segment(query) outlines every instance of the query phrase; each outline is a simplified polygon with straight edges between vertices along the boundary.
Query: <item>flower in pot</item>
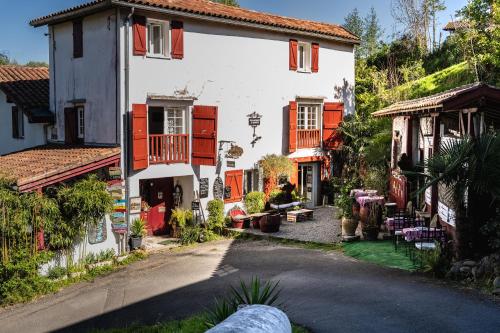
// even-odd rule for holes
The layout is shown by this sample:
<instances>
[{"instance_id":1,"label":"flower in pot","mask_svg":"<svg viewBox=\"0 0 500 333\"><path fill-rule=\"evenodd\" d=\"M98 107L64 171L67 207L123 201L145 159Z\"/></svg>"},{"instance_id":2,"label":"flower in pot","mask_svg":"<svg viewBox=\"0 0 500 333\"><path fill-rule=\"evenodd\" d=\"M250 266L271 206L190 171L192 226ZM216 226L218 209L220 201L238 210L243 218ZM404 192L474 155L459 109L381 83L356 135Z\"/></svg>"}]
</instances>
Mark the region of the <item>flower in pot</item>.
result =
<instances>
[{"instance_id":1,"label":"flower in pot","mask_svg":"<svg viewBox=\"0 0 500 333\"><path fill-rule=\"evenodd\" d=\"M142 245L142 238L147 234L146 225L145 221L141 218L138 218L133 220L131 225L130 228L130 234L131 232L130 238L131 248L132 250L140 248Z\"/></svg>"},{"instance_id":2,"label":"flower in pot","mask_svg":"<svg viewBox=\"0 0 500 333\"><path fill-rule=\"evenodd\" d=\"M350 190L347 186L343 186L337 198L336 203L340 211L340 216L339 216L342 220L342 232L344 236L354 236L359 222L358 216L354 214L352 207L354 199L350 195Z\"/></svg>"},{"instance_id":3,"label":"flower in pot","mask_svg":"<svg viewBox=\"0 0 500 333\"><path fill-rule=\"evenodd\" d=\"M263 212L265 208L265 193L261 192L249 192L245 197L244 201L246 210L248 214L258 214ZM251 218L252 225L254 229L260 229L260 219L263 218L259 216L255 216Z\"/></svg>"}]
</instances>

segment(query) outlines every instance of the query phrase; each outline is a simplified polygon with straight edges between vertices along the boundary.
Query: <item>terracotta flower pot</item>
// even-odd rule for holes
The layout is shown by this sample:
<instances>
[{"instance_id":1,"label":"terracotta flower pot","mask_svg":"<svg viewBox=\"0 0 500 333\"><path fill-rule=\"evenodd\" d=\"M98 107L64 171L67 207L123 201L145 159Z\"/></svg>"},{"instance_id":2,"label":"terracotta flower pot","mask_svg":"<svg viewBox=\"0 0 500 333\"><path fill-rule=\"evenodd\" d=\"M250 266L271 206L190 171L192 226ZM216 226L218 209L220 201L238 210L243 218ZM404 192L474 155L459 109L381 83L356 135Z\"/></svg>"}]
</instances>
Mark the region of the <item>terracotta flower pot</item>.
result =
<instances>
[{"instance_id":1,"label":"terracotta flower pot","mask_svg":"<svg viewBox=\"0 0 500 333\"><path fill-rule=\"evenodd\" d=\"M378 226L368 226L362 229L363 237L366 240L370 241L374 241L378 240L378 236L380 229Z\"/></svg>"},{"instance_id":2,"label":"terracotta flower pot","mask_svg":"<svg viewBox=\"0 0 500 333\"><path fill-rule=\"evenodd\" d=\"M342 220L342 231L344 236L355 236L355 234L359 221L355 218L351 218L351 219L343 217Z\"/></svg>"},{"instance_id":3,"label":"terracotta flower pot","mask_svg":"<svg viewBox=\"0 0 500 333\"><path fill-rule=\"evenodd\" d=\"M238 229L243 229L244 227L244 221L242 220L232 220L232 227Z\"/></svg>"},{"instance_id":4,"label":"terracotta flower pot","mask_svg":"<svg viewBox=\"0 0 500 333\"><path fill-rule=\"evenodd\" d=\"M274 214L276 215L269 215L264 218L260 220L260 230L265 233L274 233L279 231L280 226L281 222L281 218L279 214Z\"/></svg>"}]
</instances>

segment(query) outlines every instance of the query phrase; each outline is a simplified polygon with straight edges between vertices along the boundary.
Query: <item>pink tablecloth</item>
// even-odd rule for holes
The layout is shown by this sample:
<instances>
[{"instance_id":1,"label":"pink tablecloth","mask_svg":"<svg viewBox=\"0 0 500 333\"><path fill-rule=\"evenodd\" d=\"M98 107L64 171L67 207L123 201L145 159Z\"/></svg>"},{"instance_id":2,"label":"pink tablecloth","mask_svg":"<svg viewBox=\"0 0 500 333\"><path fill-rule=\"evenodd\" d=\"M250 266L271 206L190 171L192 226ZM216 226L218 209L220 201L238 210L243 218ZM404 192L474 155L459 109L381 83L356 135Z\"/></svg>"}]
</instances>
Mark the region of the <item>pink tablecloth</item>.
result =
<instances>
[{"instance_id":1,"label":"pink tablecloth","mask_svg":"<svg viewBox=\"0 0 500 333\"><path fill-rule=\"evenodd\" d=\"M422 227L414 227L412 228L404 228L402 231L406 241L418 241L423 239L426 240L430 239L437 240L444 240L445 234L442 229Z\"/></svg>"},{"instance_id":2,"label":"pink tablecloth","mask_svg":"<svg viewBox=\"0 0 500 333\"><path fill-rule=\"evenodd\" d=\"M356 200L358 197L375 195L377 194L377 192L376 190L354 189L350 191L350 196L355 198Z\"/></svg>"},{"instance_id":3,"label":"pink tablecloth","mask_svg":"<svg viewBox=\"0 0 500 333\"><path fill-rule=\"evenodd\" d=\"M356 198L356 201L363 207L368 204L373 204L384 205L385 201L385 198L382 196L361 196Z\"/></svg>"},{"instance_id":4,"label":"pink tablecloth","mask_svg":"<svg viewBox=\"0 0 500 333\"><path fill-rule=\"evenodd\" d=\"M424 220L419 218L415 219L390 218L387 218L385 222L387 227L389 231L398 230L412 226L415 227L421 227L425 225L425 221Z\"/></svg>"}]
</instances>

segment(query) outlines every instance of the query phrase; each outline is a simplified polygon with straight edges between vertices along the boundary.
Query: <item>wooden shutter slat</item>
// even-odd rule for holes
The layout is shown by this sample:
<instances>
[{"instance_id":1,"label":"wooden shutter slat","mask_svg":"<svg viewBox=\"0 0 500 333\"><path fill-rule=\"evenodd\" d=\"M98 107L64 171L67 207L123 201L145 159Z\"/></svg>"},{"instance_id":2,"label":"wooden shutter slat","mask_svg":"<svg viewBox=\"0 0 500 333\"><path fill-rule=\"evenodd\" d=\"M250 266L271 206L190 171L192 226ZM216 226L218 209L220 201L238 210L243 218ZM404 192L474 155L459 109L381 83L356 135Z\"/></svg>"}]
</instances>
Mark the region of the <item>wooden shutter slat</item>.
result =
<instances>
[{"instance_id":1,"label":"wooden shutter slat","mask_svg":"<svg viewBox=\"0 0 500 333\"><path fill-rule=\"evenodd\" d=\"M341 141L337 134L337 130L341 123L343 119L344 109L344 103L324 103L323 116L323 147L326 149L337 149L341 145Z\"/></svg>"},{"instance_id":2,"label":"wooden shutter slat","mask_svg":"<svg viewBox=\"0 0 500 333\"><path fill-rule=\"evenodd\" d=\"M297 57L298 53L298 41L293 39L289 41L289 69L293 71L296 71L298 67Z\"/></svg>"},{"instance_id":3,"label":"wooden shutter slat","mask_svg":"<svg viewBox=\"0 0 500 333\"><path fill-rule=\"evenodd\" d=\"M194 106L193 110L192 129L192 165L201 165L216 166L217 162L217 120L218 108L215 106Z\"/></svg>"},{"instance_id":4,"label":"wooden shutter slat","mask_svg":"<svg viewBox=\"0 0 500 333\"><path fill-rule=\"evenodd\" d=\"M148 138L147 125L148 119L147 115L148 109L146 104L132 104L132 134L133 138L132 142L133 146L133 170L141 170L147 168L149 163L148 158Z\"/></svg>"},{"instance_id":5,"label":"wooden shutter slat","mask_svg":"<svg viewBox=\"0 0 500 333\"><path fill-rule=\"evenodd\" d=\"M171 44L171 55L173 59L183 59L184 55L184 33L183 22L177 21L172 21L171 28L172 43Z\"/></svg>"},{"instance_id":6,"label":"wooden shutter slat","mask_svg":"<svg viewBox=\"0 0 500 333\"><path fill-rule=\"evenodd\" d=\"M142 16L133 16L133 54L138 56L142 56L146 55L147 50L146 43L146 17Z\"/></svg>"},{"instance_id":7,"label":"wooden shutter slat","mask_svg":"<svg viewBox=\"0 0 500 333\"><path fill-rule=\"evenodd\" d=\"M289 152L292 153L296 151L297 147L297 102L293 101L290 101L289 106Z\"/></svg>"},{"instance_id":8,"label":"wooden shutter slat","mask_svg":"<svg viewBox=\"0 0 500 333\"><path fill-rule=\"evenodd\" d=\"M313 43L312 46L312 63L311 68L312 72L317 73L319 70L319 44L315 43Z\"/></svg>"}]
</instances>

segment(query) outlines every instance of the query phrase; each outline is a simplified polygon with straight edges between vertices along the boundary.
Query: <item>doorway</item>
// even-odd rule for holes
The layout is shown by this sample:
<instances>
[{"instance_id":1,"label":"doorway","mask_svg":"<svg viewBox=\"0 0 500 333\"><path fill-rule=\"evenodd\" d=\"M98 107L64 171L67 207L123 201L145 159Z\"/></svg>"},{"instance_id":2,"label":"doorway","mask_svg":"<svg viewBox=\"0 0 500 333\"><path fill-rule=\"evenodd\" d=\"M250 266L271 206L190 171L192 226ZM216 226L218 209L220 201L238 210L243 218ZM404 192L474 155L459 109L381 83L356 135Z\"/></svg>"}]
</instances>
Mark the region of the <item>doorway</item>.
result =
<instances>
[{"instance_id":1,"label":"doorway","mask_svg":"<svg viewBox=\"0 0 500 333\"><path fill-rule=\"evenodd\" d=\"M143 218L145 218L147 226L148 235L162 235L168 233L168 222L171 216L171 211L174 205L173 195L174 185L174 178L160 178L158 179L152 179L140 180L140 194L142 201L146 203L148 208L146 212L143 214Z\"/></svg>"},{"instance_id":2,"label":"doorway","mask_svg":"<svg viewBox=\"0 0 500 333\"><path fill-rule=\"evenodd\" d=\"M300 196L306 199L306 207L311 208L318 206L319 198L319 186L320 182L319 171L319 163L305 163L298 165L298 184L297 189Z\"/></svg>"}]
</instances>

